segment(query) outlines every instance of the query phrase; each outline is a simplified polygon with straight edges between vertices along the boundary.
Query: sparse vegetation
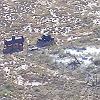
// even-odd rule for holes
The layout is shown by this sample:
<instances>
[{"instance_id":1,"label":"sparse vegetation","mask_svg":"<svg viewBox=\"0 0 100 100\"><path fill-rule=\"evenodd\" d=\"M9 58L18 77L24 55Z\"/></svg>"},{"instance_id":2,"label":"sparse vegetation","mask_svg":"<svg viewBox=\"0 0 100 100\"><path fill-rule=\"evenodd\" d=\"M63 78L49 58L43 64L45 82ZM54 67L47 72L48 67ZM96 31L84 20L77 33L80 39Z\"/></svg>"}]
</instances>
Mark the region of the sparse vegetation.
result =
<instances>
[{"instance_id":1,"label":"sparse vegetation","mask_svg":"<svg viewBox=\"0 0 100 100\"><path fill-rule=\"evenodd\" d=\"M100 18L100 4L99 0L0 0L0 45L1 43L0 52L0 100L100 100L100 67L99 69L100 63L100 48L100 21L99 16ZM3 42L2 42L4 38L11 37L13 34L18 35L24 35L26 40L24 46L24 51L10 55L3 55L2 50L3 46ZM40 38L44 33L53 35L56 43L48 47L45 47L35 51L28 51L28 45L32 46L36 44L38 38ZM91 47L86 51L80 51L76 52L75 48L79 48L82 47ZM77 67L75 56L80 63ZM72 55L70 51L74 51L74 53Z\"/></svg>"}]
</instances>

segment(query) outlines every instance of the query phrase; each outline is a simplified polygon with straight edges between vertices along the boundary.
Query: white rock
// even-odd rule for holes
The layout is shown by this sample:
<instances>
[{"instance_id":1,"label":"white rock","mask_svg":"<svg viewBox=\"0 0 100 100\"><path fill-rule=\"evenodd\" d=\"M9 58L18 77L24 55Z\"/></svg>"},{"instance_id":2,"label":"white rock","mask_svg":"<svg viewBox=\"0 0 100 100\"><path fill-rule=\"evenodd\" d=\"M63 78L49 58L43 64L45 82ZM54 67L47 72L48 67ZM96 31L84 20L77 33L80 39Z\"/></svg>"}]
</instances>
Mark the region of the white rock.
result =
<instances>
[{"instance_id":1,"label":"white rock","mask_svg":"<svg viewBox=\"0 0 100 100\"><path fill-rule=\"evenodd\" d=\"M21 70L22 69L26 70L28 67L29 66L25 64L21 66Z\"/></svg>"},{"instance_id":2,"label":"white rock","mask_svg":"<svg viewBox=\"0 0 100 100\"><path fill-rule=\"evenodd\" d=\"M38 86L43 84L39 82L32 82L32 86Z\"/></svg>"},{"instance_id":3,"label":"white rock","mask_svg":"<svg viewBox=\"0 0 100 100\"><path fill-rule=\"evenodd\" d=\"M3 70L5 71L8 76L10 73L10 69L7 67L6 66Z\"/></svg>"},{"instance_id":4,"label":"white rock","mask_svg":"<svg viewBox=\"0 0 100 100\"><path fill-rule=\"evenodd\" d=\"M31 82L27 81L23 84L26 86L38 86L43 84L39 82Z\"/></svg>"},{"instance_id":5,"label":"white rock","mask_svg":"<svg viewBox=\"0 0 100 100\"><path fill-rule=\"evenodd\" d=\"M19 85L23 85L23 80L22 76L19 75L17 78L17 84Z\"/></svg>"}]
</instances>

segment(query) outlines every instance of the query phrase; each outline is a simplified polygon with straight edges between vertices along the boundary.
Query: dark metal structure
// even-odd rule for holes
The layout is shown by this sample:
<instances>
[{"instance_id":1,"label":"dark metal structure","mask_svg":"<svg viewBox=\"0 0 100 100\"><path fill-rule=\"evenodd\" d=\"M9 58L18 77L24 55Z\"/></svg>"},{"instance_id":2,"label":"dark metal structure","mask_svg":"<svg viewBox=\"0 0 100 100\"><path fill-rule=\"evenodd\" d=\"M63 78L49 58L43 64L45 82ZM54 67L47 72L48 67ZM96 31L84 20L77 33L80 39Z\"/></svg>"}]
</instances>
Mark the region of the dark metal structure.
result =
<instances>
[{"instance_id":1,"label":"dark metal structure","mask_svg":"<svg viewBox=\"0 0 100 100\"><path fill-rule=\"evenodd\" d=\"M15 52L19 52L24 50L23 49L24 37L22 36L17 36L19 37L12 36L12 38L8 39L4 39L4 46L3 53L6 54L11 54Z\"/></svg>"},{"instance_id":2,"label":"dark metal structure","mask_svg":"<svg viewBox=\"0 0 100 100\"><path fill-rule=\"evenodd\" d=\"M71 55L74 59L74 61L69 62L67 66L69 69L74 70L78 67L80 67L78 66L82 64L80 62L74 55L73 57L70 53L70 57Z\"/></svg>"},{"instance_id":3,"label":"dark metal structure","mask_svg":"<svg viewBox=\"0 0 100 100\"><path fill-rule=\"evenodd\" d=\"M43 35L40 40L39 38L36 44L36 46L41 48L42 47L48 46L54 43L54 38L51 37L51 35Z\"/></svg>"}]
</instances>

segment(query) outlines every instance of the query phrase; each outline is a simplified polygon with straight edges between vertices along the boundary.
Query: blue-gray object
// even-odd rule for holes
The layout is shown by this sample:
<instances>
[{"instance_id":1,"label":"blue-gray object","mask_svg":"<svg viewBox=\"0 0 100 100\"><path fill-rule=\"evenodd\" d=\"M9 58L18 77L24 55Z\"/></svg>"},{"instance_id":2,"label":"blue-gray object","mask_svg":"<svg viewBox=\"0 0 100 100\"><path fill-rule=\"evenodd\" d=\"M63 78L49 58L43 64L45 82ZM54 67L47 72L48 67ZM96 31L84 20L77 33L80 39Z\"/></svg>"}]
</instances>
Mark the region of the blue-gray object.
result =
<instances>
[{"instance_id":1,"label":"blue-gray object","mask_svg":"<svg viewBox=\"0 0 100 100\"><path fill-rule=\"evenodd\" d=\"M36 46L41 48L42 47L48 46L54 43L54 38L51 37L51 35L43 35L40 40L39 38L36 44Z\"/></svg>"},{"instance_id":2,"label":"blue-gray object","mask_svg":"<svg viewBox=\"0 0 100 100\"><path fill-rule=\"evenodd\" d=\"M9 39L5 39L4 42L4 46L3 53L6 54L11 54L15 52L19 52L24 50L23 49L24 37L22 36L17 37L13 36L11 36L13 37Z\"/></svg>"}]
</instances>

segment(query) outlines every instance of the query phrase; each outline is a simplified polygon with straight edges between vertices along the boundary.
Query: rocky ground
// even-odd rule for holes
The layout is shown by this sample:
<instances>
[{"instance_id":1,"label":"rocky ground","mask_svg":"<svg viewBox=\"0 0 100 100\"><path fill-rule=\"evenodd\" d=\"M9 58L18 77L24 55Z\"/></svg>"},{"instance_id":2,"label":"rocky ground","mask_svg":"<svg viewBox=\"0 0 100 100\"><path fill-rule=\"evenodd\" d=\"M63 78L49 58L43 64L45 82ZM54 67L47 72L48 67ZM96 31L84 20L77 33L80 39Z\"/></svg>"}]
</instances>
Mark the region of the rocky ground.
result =
<instances>
[{"instance_id":1,"label":"rocky ground","mask_svg":"<svg viewBox=\"0 0 100 100\"><path fill-rule=\"evenodd\" d=\"M100 59L99 57L100 53L100 0L0 0L0 58L0 100L100 100L100 71L99 73ZM2 53L3 45L3 39L11 36L12 34L17 35L22 35L25 37L24 50L22 52L9 55L5 55ZM55 39L55 44L49 47L46 47L35 51L31 51L28 49L28 45L34 45L39 37L40 38L42 34L51 34Z\"/></svg>"}]
</instances>

